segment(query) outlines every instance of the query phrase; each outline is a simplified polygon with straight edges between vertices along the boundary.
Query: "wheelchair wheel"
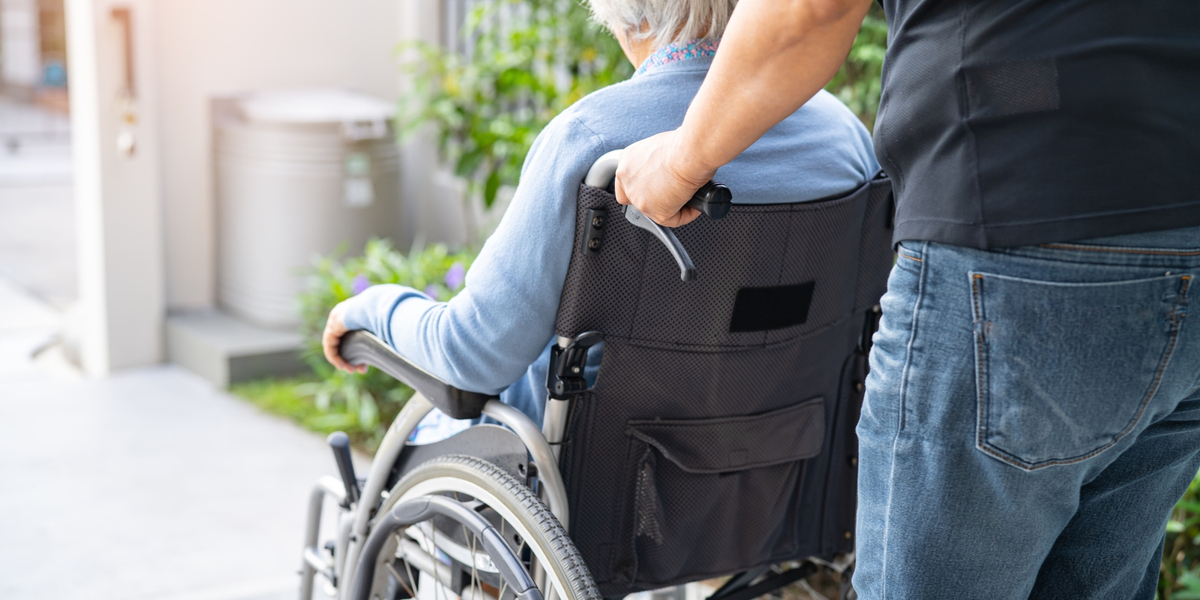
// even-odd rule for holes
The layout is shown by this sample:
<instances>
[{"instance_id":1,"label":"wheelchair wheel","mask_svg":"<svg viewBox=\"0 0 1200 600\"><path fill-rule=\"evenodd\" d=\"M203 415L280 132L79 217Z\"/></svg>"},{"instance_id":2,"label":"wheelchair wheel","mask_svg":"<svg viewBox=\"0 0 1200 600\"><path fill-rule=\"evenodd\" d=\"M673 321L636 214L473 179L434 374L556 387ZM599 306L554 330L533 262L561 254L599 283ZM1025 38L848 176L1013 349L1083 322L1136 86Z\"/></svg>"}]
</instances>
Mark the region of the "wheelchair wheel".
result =
<instances>
[{"instance_id":1,"label":"wheelchair wheel","mask_svg":"<svg viewBox=\"0 0 1200 600\"><path fill-rule=\"evenodd\" d=\"M385 514L399 503L425 496L443 496L462 503L491 523L533 577L546 600L602 600L591 576L574 545L559 522L527 486L489 462L470 456L450 455L436 458L418 466L403 477L390 492L377 514ZM418 590L414 583L419 570L422 587L436 580L443 589L458 595L464 600L509 600L516 596L499 574L492 560L476 537L459 524L445 517L436 517L396 532L375 558L377 564L370 598L388 600L407 597Z\"/></svg>"}]
</instances>

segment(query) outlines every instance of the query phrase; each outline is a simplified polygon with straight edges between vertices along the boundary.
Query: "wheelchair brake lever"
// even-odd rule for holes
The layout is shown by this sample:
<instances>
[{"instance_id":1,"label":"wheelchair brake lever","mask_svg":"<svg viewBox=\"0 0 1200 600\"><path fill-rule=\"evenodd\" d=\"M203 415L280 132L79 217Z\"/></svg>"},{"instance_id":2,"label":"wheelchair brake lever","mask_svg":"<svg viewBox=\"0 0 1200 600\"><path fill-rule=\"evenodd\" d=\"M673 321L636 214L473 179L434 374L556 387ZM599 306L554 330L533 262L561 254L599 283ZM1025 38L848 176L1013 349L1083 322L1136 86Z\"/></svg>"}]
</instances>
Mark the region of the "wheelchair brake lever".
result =
<instances>
[{"instance_id":1,"label":"wheelchair brake lever","mask_svg":"<svg viewBox=\"0 0 1200 600\"><path fill-rule=\"evenodd\" d=\"M665 245L680 268L680 277L682 281L692 281L695 277L695 266L686 250L671 230L656 223L645 215L633 205L626 205L624 213L627 220L632 224L649 232Z\"/></svg>"},{"instance_id":2,"label":"wheelchair brake lever","mask_svg":"<svg viewBox=\"0 0 1200 600\"><path fill-rule=\"evenodd\" d=\"M695 266L686 250L671 230L656 223L647 217L632 205L626 205L624 215L630 223L651 233L665 245L679 266L681 280L686 282L694 279L696 274ZM731 207L732 194L728 187L718 182L709 181L700 188L686 204L714 220L721 219L727 215Z\"/></svg>"}]
</instances>

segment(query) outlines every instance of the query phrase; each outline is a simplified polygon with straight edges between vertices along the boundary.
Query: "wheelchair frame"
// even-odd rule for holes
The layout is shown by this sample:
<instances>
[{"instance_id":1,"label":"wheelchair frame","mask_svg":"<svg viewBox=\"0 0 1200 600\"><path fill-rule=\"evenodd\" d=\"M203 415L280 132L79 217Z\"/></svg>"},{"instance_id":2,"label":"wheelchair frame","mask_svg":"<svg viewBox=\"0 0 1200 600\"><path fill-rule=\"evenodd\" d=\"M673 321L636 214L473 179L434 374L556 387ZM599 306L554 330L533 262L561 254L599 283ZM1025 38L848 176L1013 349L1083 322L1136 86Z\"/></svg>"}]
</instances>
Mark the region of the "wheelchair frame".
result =
<instances>
[{"instance_id":1,"label":"wheelchair frame","mask_svg":"<svg viewBox=\"0 0 1200 600\"><path fill-rule=\"evenodd\" d=\"M315 576L320 574L336 588L336 597L340 600L349 599L364 544L371 530L371 520L382 499L382 494L392 469L412 432L420 421L436 406L418 392L406 404L387 431L363 485L360 501L342 510L339 515L334 554L335 560L331 563L321 556L318 537L324 501L327 496L340 505L346 505L346 492L342 481L330 476L322 477L311 492L303 555L301 599L311 598ZM489 399L481 412L513 430L524 444L538 467L540 496L556 519L566 528L569 519L565 487L557 467L557 455L550 445L562 440L545 433L520 411L502 403L497 399ZM561 433L565 425L566 401L554 401L547 406L545 431ZM356 352L352 349L356 345L384 345L378 339L360 331L343 348L352 348L344 353L349 359ZM372 362L373 366L390 371L385 364Z\"/></svg>"},{"instance_id":2,"label":"wheelchair frame","mask_svg":"<svg viewBox=\"0 0 1200 600\"><path fill-rule=\"evenodd\" d=\"M567 430L570 401L548 398L540 427L522 412L499 401L497 396L460 391L408 361L367 331L354 331L344 335L339 352L352 364L367 364L380 369L416 391L389 427L364 480L357 479L349 462L348 446L337 456L342 477L322 476L310 494L301 572L300 600L311 600L317 574L327 581L325 591L339 600L367 599L375 557L369 555L382 524L391 523L394 532L397 523L410 526L436 512L447 514L454 509L434 500L430 505L398 507L383 516L376 511L387 501L386 488L416 426L434 408L457 420L487 415L510 429L521 440L537 472L537 495L568 534L570 514L565 484L559 466L559 452ZM815 566L769 575L766 566L733 576L710 600L743 600L767 593L813 573ZM605 188L615 175L620 150L603 155L592 167L583 183L593 187ZM328 559L318 544L325 499L330 498L339 506L335 534ZM634 224L648 230L667 245L682 268L690 260L684 250L682 261L670 242L682 251L670 230L658 227L646 220L647 224ZM841 572L853 565L853 553L836 564L816 561ZM517 595L520 600L542 600L539 590L531 588ZM565 349L588 333L573 338L556 337L558 349ZM544 567L531 574L540 584L548 583ZM456 504L444 498L426 496L450 504ZM538 562L547 562L551 557L537 556Z\"/></svg>"}]
</instances>

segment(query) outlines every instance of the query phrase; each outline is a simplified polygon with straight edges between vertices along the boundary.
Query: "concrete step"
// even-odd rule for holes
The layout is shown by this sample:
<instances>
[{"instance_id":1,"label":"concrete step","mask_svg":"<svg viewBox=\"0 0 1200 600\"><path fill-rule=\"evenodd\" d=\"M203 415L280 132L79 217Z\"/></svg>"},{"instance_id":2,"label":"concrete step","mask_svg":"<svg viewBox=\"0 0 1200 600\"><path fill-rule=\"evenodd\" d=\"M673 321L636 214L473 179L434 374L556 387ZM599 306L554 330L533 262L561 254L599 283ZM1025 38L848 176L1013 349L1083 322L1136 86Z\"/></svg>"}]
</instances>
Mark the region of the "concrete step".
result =
<instances>
[{"instance_id":1,"label":"concrete step","mask_svg":"<svg viewBox=\"0 0 1200 600\"><path fill-rule=\"evenodd\" d=\"M309 371L299 356L303 338L298 332L270 329L252 324L218 310L205 310L168 315L166 324L166 345L168 361L178 364L220 387L226 387L232 383L266 377L279 377L299 374Z\"/></svg>"}]
</instances>

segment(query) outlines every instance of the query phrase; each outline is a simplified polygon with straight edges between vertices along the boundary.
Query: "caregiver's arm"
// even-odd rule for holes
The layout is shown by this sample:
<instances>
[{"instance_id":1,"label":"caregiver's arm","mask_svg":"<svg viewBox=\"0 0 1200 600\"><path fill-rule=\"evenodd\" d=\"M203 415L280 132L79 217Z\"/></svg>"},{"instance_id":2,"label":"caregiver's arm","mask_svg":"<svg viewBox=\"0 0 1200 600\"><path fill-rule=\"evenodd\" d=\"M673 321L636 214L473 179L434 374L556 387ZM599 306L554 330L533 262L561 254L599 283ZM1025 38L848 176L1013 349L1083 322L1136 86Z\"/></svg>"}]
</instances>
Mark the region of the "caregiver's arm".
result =
<instances>
[{"instance_id":1,"label":"caregiver's arm","mask_svg":"<svg viewBox=\"0 0 1200 600\"><path fill-rule=\"evenodd\" d=\"M628 147L622 155L616 177L616 193L619 203L633 204L659 224L675 227L692 221L700 212L683 206L696 189L711 178L717 169L735 158L772 127L797 110L832 79L844 61L872 0L740 0L726 29L714 63L679 129L654 136Z\"/></svg>"}]
</instances>

